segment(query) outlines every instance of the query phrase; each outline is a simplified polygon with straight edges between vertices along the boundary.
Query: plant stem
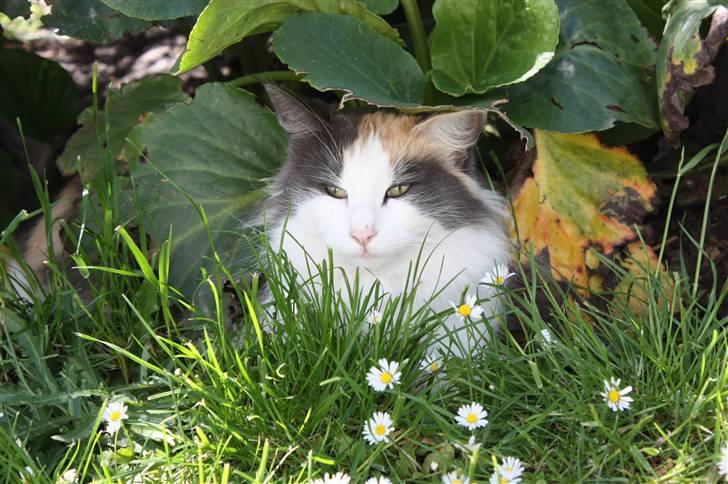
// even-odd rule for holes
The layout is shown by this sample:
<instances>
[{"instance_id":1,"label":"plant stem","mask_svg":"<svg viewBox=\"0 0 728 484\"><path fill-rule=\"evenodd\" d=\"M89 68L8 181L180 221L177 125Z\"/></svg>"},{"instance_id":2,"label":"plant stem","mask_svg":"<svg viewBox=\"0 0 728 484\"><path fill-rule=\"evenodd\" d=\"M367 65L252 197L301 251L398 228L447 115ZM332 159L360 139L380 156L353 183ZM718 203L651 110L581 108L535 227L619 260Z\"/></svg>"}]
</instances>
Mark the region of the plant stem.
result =
<instances>
[{"instance_id":1,"label":"plant stem","mask_svg":"<svg viewBox=\"0 0 728 484\"><path fill-rule=\"evenodd\" d=\"M241 87L267 80L270 81L300 81L302 76L292 71L264 71L239 77L228 82L229 85L237 87Z\"/></svg>"},{"instance_id":2,"label":"plant stem","mask_svg":"<svg viewBox=\"0 0 728 484\"><path fill-rule=\"evenodd\" d=\"M401 0L401 4L404 10L415 51L415 57L423 73L427 74L431 69L430 56L427 44L425 32L420 11L416 0ZM432 96L432 84L428 81L425 87L424 100L425 104L431 102Z\"/></svg>"}]
</instances>

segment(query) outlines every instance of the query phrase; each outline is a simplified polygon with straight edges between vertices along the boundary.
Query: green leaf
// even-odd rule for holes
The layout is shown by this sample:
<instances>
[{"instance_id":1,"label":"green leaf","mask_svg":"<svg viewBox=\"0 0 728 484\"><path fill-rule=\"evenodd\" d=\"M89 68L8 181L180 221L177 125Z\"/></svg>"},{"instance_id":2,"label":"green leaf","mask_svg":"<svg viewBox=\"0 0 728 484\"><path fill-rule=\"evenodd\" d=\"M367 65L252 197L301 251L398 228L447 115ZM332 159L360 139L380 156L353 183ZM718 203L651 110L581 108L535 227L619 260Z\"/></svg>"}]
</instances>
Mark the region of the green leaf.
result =
<instances>
[{"instance_id":1,"label":"green leaf","mask_svg":"<svg viewBox=\"0 0 728 484\"><path fill-rule=\"evenodd\" d=\"M629 4L641 22L648 30L650 34L654 39L658 40L662 38L665 22L662 16L662 9L669 0L627 0Z\"/></svg>"},{"instance_id":2,"label":"green leaf","mask_svg":"<svg viewBox=\"0 0 728 484\"><path fill-rule=\"evenodd\" d=\"M4 13L6 15L11 19L18 17L27 17L30 13L30 2L27 0L0 0L0 13Z\"/></svg>"},{"instance_id":3,"label":"green leaf","mask_svg":"<svg viewBox=\"0 0 728 484\"><path fill-rule=\"evenodd\" d=\"M222 84L210 83L199 88L191 104L178 104L159 114L150 116L149 122L137 127L130 137L138 147L147 149L150 162L133 166L131 170L139 205L148 209L144 216L145 228L159 244L168 238L170 227L173 231L170 276L170 284L191 296L199 283L201 266L211 273L214 265L206 228L192 204L177 188L181 189L204 208L209 225L211 239L221 260L232 269L240 269L247 245L242 237L245 231L246 220L250 220L258 203L264 198L263 180L273 175L285 157L285 137L273 112L257 104L250 93Z\"/></svg>"},{"instance_id":4,"label":"green leaf","mask_svg":"<svg viewBox=\"0 0 728 484\"><path fill-rule=\"evenodd\" d=\"M100 0L105 4L113 9L118 11L129 17L151 21L176 19L181 17L196 16L204 9L208 2L207 0L151 0Z\"/></svg>"},{"instance_id":5,"label":"green leaf","mask_svg":"<svg viewBox=\"0 0 728 484\"><path fill-rule=\"evenodd\" d=\"M665 8L669 15L662 42L658 51L656 72L661 123L667 141L675 145L679 143L680 134L688 127L689 121L684 112L686 104L695 88L712 83L715 77L714 70L710 64L728 35L728 11L724 8L717 10L721 6L728 6L728 0L674 0ZM701 38L700 29L702 20L713 14L710 30L704 39Z\"/></svg>"},{"instance_id":6,"label":"green leaf","mask_svg":"<svg viewBox=\"0 0 728 484\"><path fill-rule=\"evenodd\" d=\"M442 91L457 96L469 93L482 93L491 88L523 81L542 69L552 59L558 39L559 27L558 9L553 0L462 0L455 2L448 0L437 0L433 8L436 25L432 35L432 76L435 86Z\"/></svg>"},{"instance_id":7,"label":"green leaf","mask_svg":"<svg viewBox=\"0 0 728 484\"><path fill-rule=\"evenodd\" d=\"M144 120L148 113L162 111L171 104L185 101L189 98L182 91L179 78L167 75L160 75L146 78L130 84L122 86L120 90L109 90L104 108L109 110L109 126L108 139L97 139L97 128L102 137L105 130L103 113L98 114L95 126L93 108L86 108L77 119L81 127L69 140L64 151L56 163L63 174L68 175L78 172L84 182L96 177L102 170L108 152L113 159L120 157L128 135L132 128Z\"/></svg>"},{"instance_id":8,"label":"green leaf","mask_svg":"<svg viewBox=\"0 0 728 484\"><path fill-rule=\"evenodd\" d=\"M360 20L354 17L319 13L308 13L288 18L273 38L273 49L280 59L297 72L306 74L304 79L319 90L337 89L347 91L343 101L352 98L362 99L380 106L419 106L422 102L425 83L425 78L415 59L397 44L379 34Z\"/></svg>"},{"instance_id":9,"label":"green leaf","mask_svg":"<svg viewBox=\"0 0 728 484\"><path fill-rule=\"evenodd\" d=\"M179 73L193 68L221 53L223 49L255 33L274 31L288 16L307 11L317 11L335 14L342 14L356 17L378 32L400 43L399 34L384 20L367 10L366 6L354 0L239 0L235 1L223 0L212 0L208 6L199 17L190 35L186 50L180 60Z\"/></svg>"},{"instance_id":10,"label":"green leaf","mask_svg":"<svg viewBox=\"0 0 728 484\"><path fill-rule=\"evenodd\" d=\"M648 74L648 68L655 63L655 45L625 0L558 0L561 22L558 46L554 58L544 69L527 81L507 88L508 103L502 108L514 121L525 126L560 132L582 132L603 130L612 127L617 121L632 122L648 127L657 127L657 106L651 79Z\"/></svg>"},{"instance_id":11,"label":"green leaf","mask_svg":"<svg viewBox=\"0 0 728 484\"><path fill-rule=\"evenodd\" d=\"M368 10L378 15L386 15L391 13L396 10L399 4L399 0L359 0L364 4L365 4Z\"/></svg>"},{"instance_id":12,"label":"green leaf","mask_svg":"<svg viewBox=\"0 0 728 484\"><path fill-rule=\"evenodd\" d=\"M49 27L57 28L59 34L75 37L93 42L102 43L121 38L126 33L138 33L149 25L146 21L128 17L102 3L101 0L53 0L51 15L43 17L43 23Z\"/></svg>"},{"instance_id":13,"label":"green leaf","mask_svg":"<svg viewBox=\"0 0 728 484\"><path fill-rule=\"evenodd\" d=\"M39 141L50 142L73 126L78 108L78 97L75 84L69 74L58 64L29 52L19 50L0 50L0 116L12 126L16 127L16 117L21 119L24 134Z\"/></svg>"}]
</instances>

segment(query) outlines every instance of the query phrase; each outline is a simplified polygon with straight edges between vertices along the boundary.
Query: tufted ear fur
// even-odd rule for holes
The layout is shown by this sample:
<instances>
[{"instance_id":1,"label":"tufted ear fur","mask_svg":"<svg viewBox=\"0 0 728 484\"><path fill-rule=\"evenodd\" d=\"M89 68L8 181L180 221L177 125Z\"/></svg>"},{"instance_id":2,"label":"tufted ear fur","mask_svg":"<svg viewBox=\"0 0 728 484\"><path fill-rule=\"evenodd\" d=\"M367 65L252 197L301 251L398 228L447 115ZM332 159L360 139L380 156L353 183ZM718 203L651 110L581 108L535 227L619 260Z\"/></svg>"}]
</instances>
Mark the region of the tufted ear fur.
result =
<instances>
[{"instance_id":1,"label":"tufted ear fur","mask_svg":"<svg viewBox=\"0 0 728 484\"><path fill-rule=\"evenodd\" d=\"M485 121L485 116L481 111L469 110L434 115L421 122L417 127L418 135L430 139L433 144L442 148L458 159L467 158L468 153L477 141L482 131Z\"/></svg>"},{"instance_id":2,"label":"tufted ear fur","mask_svg":"<svg viewBox=\"0 0 728 484\"><path fill-rule=\"evenodd\" d=\"M306 137L312 133L318 132L325 127L326 121L311 107L302 101L291 92L272 83L264 83L264 87L272 104L281 125L289 135L293 139Z\"/></svg>"}]
</instances>

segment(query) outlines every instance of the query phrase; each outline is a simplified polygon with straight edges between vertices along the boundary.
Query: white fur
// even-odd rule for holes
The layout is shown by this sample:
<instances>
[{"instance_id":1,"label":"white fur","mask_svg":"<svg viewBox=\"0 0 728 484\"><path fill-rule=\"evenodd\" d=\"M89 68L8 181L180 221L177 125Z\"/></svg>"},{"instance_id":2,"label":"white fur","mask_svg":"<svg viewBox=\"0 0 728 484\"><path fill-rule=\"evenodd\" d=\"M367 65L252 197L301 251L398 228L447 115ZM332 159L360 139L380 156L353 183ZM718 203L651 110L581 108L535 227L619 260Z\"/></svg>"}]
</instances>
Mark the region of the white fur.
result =
<instances>
[{"instance_id":1,"label":"white fur","mask_svg":"<svg viewBox=\"0 0 728 484\"><path fill-rule=\"evenodd\" d=\"M344 269L350 280L358 269L362 287L366 289L378 279L384 291L394 296L402 292L410 266L422 252L421 260L429 258L419 277L418 296L425 302L445 286L445 290L431 302L435 312L450 308L449 301L458 303L465 287L471 294L477 290L479 280L497 264L507 264L510 260L510 248L503 234L482 226L466 226L452 232L407 201L407 197L392 198L383 204L385 193L394 181L394 174L388 154L378 138L372 137L362 143L356 143L343 154L343 173L337 184L348 192L348 199L336 199L325 194L315 195L293 209L289 219L271 230L271 242L276 249L280 245L301 275L308 276L312 262L320 263L327 258L328 249L332 248L334 264ZM470 352L483 344L475 340L463 330L459 318L452 315L438 332L438 338L443 337L441 347L451 346L445 334L458 328L457 337L465 350ZM369 254L365 256L362 248L350 235L351 229L372 222L378 233L367 247ZM498 209L502 204L498 195L477 186L476 192L493 209ZM485 314L497 314L497 303L485 308ZM480 328L479 334L487 334L484 328ZM283 235L283 223L288 232Z\"/></svg>"}]
</instances>

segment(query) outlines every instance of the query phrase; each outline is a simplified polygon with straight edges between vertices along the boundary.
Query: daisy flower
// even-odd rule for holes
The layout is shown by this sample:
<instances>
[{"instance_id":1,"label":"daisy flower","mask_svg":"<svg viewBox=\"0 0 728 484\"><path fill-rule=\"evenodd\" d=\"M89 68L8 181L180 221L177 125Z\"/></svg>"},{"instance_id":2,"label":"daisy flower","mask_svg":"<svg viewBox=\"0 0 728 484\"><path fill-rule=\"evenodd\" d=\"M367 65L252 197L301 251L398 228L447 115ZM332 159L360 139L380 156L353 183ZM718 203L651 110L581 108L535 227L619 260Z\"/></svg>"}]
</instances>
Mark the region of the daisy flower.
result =
<instances>
[{"instance_id":1,"label":"daisy flower","mask_svg":"<svg viewBox=\"0 0 728 484\"><path fill-rule=\"evenodd\" d=\"M69 469L62 474L57 480L57 484L76 484L78 475L76 469Z\"/></svg>"},{"instance_id":2,"label":"daisy flower","mask_svg":"<svg viewBox=\"0 0 728 484\"><path fill-rule=\"evenodd\" d=\"M369 314L367 320L369 325L376 325L382 322L382 313L378 311L373 309Z\"/></svg>"},{"instance_id":3,"label":"daisy flower","mask_svg":"<svg viewBox=\"0 0 728 484\"><path fill-rule=\"evenodd\" d=\"M349 484L351 479L349 475L343 472L337 472L336 474L332 475L325 473L323 478L316 479L311 482L311 484Z\"/></svg>"},{"instance_id":4,"label":"daisy flower","mask_svg":"<svg viewBox=\"0 0 728 484\"><path fill-rule=\"evenodd\" d=\"M542 338L542 343L544 347L548 347L552 345L554 341L552 333L547 329L542 329L540 333Z\"/></svg>"},{"instance_id":5,"label":"daisy flower","mask_svg":"<svg viewBox=\"0 0 728 484\"><path fill-rule=\"evenodd\" d=\"M400 381L401 372L399 372L399 363L394 361L390 362L385 359L378 360L379 367L372 367L369 371L366 378L370 386L376 391L383 391L388 388L392 388L396 383L397 385Z\"/></svg>"},{"instance_id":6,"label":"daisy flower","mask_svg":"<svg viewBox=\"0 0 728 484\"><path fill-rule=\"evenodd\" d=\"M718 464L718 469L720 474L724 476L728 481L728 444L725 444L721 451L721 458Z\"/></svg>"},{"instance_id":7,"label":"daisy flower","mask_svg":"<svg viewBox=\"0 0 728 484\"><path fill-rule=\"evenodd\" d=\"M127 412L128 408L122 401L116 401L108 404L103 413L102 418L106 423L106 431L110 434L116 433L120 428L123 420L128 418Z\"/></svg>"},{"instance_id":8,"label":"daisy flower","mask_svg":"<svg viewBox=\"0 0 728 484\"><path fill-rule=\"evenodd\" d=\"M478 318L482 315L483 311L482 307L476 304L476 295L467 295L465 303L458 306L450 300L450 304L454 310L455 314L458 315L461 321L468 317L473 318Z\"/></svg>"},{"instance_id":9,"label":"daisy flower","mask_svg":"<svg viewBox=\"0 0 728 484\"><path fill-rule=\"evenodd\" d=\"M510 271L508 266L504 264L499 264L494 268L493 272L489 272L479 281L483 284L501 286L505 283L506 280L515 275L516 274Z\"/></svg>"},{"instance_id":10,"label":"daisy flower","mask_svg":"<svg viewBox=\"0 0 728 484\"><path fill-rule=\"evenodd\" d=\"M479 403L473 402L469 405L463 405L458 410L458 414L455 418L456 423L466 427L471 430L487 425L488 423L487 417L488 413Z\"/></svg>"},{"instance_id":11,"label":"daisy flower","mask_svg":"<svg viewBox=\"0 0 728 484\"><path fill-rule=\"evenodd\" d=\"M430 356L426 356L420 364L420 369L425 371L429 373L435 373L443 369L443 365L440 359L436 357Z\"/></svg>"},{"instance_id":12,"label":"daisy flower","mask_svg":"<svg viewBox=\"0 0 728 484\"><path fill-rule=\"evenodd\" d=\"M444 475L442 480L443 484L467 484L470 482L468 477L464 476L460 476L457 472L451 472Z\"/></svg>"},{"instance_id":13,"label":"daisy flower","mask_svg":"<svg viewBox=\"0 0 728 484\"><path fill-rule=\"evenodd\" d=\"M374 412L373 416L365 423L363 431L364 437L371 445L375 445L379 442L387 440L387 436L394 431L393 422L389 413L383 412Z\"/></svg>"},{"instance_id":14,"label":"daisy flower","mask_svg":"<svg viewBox=\"0 0 728 484\"><path fill-rule=\"evenodd\" d=\"M375 478L373 477L368 479L365 483L366 484L392 484L392 481L388 478L384 476L379 476L381 477Z\"/></svg>"},{"instance_id":15,"label":"daisy flower","mask_svg":"<svg viewBox=\"0 0 728 484\"><path fill-rule=\"evenodd\" d=\"M630 408L631 403L633 399L627 395L632 391L632 387L628 386L621 390L619 388L621 379L611 378L612 381L604 380L604 385L605 391L600 393L604 398L609 408L614 412L619 411L623 411Z\"/></svg>"}]
</instances>

